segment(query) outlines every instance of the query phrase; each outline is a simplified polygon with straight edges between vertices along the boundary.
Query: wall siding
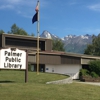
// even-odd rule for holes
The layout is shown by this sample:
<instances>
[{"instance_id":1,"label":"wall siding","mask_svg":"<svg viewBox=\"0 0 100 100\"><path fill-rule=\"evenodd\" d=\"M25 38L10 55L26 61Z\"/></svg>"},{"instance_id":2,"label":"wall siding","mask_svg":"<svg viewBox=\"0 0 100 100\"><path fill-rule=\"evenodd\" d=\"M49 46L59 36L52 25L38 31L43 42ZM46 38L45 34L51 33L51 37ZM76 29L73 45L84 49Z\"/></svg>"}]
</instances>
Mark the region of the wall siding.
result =
<instances>
[{"instance_id":1,"label":"wall siding","mask_svg":"<svg viewBox=\"0 0 100 100\"><path fill-rule=\"evenodd\" d=\"M45 50L47 51L51 51L52 49L52 40L46 40L45 45Z\"/></svg>"},{"instance_id":2,"label":"wall siding","mask_svg":"<svg viewBox=\"0 0 100 100\"><path fill-rule=\"evenodd\" d=\"M61 64L81 64L81 58L77 57L64 56L61 56Z\"/></svg>"},{"instance_id":3,"label":"wall siding","mask_svg":"<svg viewBox=\"0 0 100 100\"><path fill-rule=\"evenodd\" d=\"M40 64L55 64L55 65L57 64L61 64L61 60L60 56L54 55L47 55L43 54L43 56L41 53L39 59L40 57Z\"/></svg>"},{"instance_id":4,"label":"wall siding","mask_svg":"<svg viewBox=\"0 0 100 100\"><path fill-rule=\"evenodd\" d=\"M95 59L90 59L82 58L81 60L81 64L89 64L89 62L94 60Z\"/></svg>"},{"instance_id":5,"label":"wall siding","mask_svg":"<svg viewBox=\"0 0 100 100\"><path fill-rule=\"evenodd\" d=\"M67 75L72 76L73 79L79 79L79 71L82 67L83 66L76 64L78 65L67 64L69 65L65 64L67 65L50 65L46 64L45 67L46 67L46 71L44 72L53 73L63 74Z\"/></svg>"},{"instance_id":6,"label":"wall siding","mask_svg":"<svg viewBox=\"0 0 100 100\"><path fill-rule=\"evenodd\" d=\"M36 56L34 55L28 55L28 62L32 63L36 63Z\"/></svg>"}]
</instances>

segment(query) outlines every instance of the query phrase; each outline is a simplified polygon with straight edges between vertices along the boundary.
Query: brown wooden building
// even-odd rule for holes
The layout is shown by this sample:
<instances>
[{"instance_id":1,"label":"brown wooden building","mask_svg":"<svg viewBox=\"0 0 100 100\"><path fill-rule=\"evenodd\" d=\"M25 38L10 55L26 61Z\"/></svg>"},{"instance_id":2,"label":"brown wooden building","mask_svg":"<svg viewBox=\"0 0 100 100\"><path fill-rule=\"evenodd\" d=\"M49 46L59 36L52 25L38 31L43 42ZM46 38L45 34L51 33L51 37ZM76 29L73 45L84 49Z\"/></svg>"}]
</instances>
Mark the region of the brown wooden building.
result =
<instances>
[{"instance_id":1,"label":"brown wooden building","mask_svg":"<svg viewBox=\"0 0 100 100\"><path fill-rule=\"evenodd\" d=\"M16 35L8 34L4 34L0 35L0 46L1 48L14 47L21 49L25 49L32 50L36 51L37 47L37 38L29 36ZM39 46L40 50L41 51L51 51L52 47L52 40L40 38L39 44L40 48Z\"/></svg>"},{"instance_id":2,"label":"brown wooden building","mask_svg":"<svg viewBox=\"0 0 100 100\"><path fill-rule=\"evenodd\" d=\"M52 40L50 39L40 38L39 41L39 46L40 44L39 48L40 52L39 53L39 71L44 72L54 73L65 74L69 75L73 77L73 79L78 79L79 74L79 70L82 68L84 68L88 66L88 62L92 60L100 59L100 57L93 56L80 54L70 53L65 52L61 52L53 51L52 48ZM37 69L36 65L37 43L37 38L29 36L15 35L7 34L4 34L0 35L0 48L15 48L28 50L28 61L31 65L32 66L31 69L32 71L36 71Z\"/></svg>"}]
</instances>

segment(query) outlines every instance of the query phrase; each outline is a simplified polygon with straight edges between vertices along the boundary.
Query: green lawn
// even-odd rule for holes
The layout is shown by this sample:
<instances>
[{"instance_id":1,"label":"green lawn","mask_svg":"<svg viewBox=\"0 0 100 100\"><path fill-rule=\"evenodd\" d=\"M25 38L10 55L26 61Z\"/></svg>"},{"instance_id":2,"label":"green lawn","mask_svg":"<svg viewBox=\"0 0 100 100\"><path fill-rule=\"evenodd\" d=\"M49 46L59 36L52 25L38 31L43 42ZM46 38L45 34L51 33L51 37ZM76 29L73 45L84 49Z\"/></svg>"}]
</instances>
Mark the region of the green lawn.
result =
<instances>
[{"instance_id":1,"label":"green lawn","mask_svg":"<svg viewBox=\"0 0 100 100\"><path fill-rule=\"evenodd\" d=\"M41 73L38 75L34 72L28 72L28 83L24 83L24 71L11 71L7 70L9 71L0 71L0 100L100 100L100 96L99 91L100 93L100 87L98 86L96 86L84 84L75 83L69 84L60 85L50 84L49 85L45 84L47 81L52 81L66 78L67 76L52 74L45 73Z\"/></svg>"}]
</instances>

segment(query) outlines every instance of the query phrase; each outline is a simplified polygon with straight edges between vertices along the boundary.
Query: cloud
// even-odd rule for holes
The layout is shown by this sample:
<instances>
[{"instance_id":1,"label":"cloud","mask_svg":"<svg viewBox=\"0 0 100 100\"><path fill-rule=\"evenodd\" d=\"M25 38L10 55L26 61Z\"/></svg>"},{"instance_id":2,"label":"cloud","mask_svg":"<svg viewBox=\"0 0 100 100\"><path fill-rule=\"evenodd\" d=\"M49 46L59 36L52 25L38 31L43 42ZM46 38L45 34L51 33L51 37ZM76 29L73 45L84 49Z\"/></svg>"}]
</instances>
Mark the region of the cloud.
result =
<instances>
[{"instance_id":1,"label":"cloud","mask_svg":"<svg viewBox=\"0 0 100 100\"><path fill-rule=\"evenodd\" d=\"M76 5L78 3L74 1L75 2L70 2L69 5Z\"/></svg>"},{"instance_id":2,"label":"cloud","mask_svg":"<svg viewBox=\"0 0 100 100\"><path fill-rule=\"evenodd\" d=\"M0 9L11 9L15 8L11 5L2 5L1 7L0 5Z\"/></svg>"},{"instance_id":3,"label":"cloud","mask_svg":"<svg viewBox=\"0 0 100 100\"><path fill-rule=\"evenodd\" d=\"M17 4L21 2L22 1L24 0L4 0L7 2L11 4Z\"/></svg>"},{"instance_id":4,"label":"cloud","mask_svg":"<svg viewBox=\"0 0 100 100\"><path fill-rule=\"evenodd\" d=\"M2 6L3 5L10 5L14 7L24 7L22 6L26 7L24 6L28 7L31 6L29 7L34 7L36 3L36 0L2 0L4 1L0 1L0 5Z\"/></svg>"},{"instance_id":5,"label":"cloud","mask_svg":"<svg viewBox=\"0 0 100 100\"><path fill-rule=\"evenodd\" d=\"M72 6L77 5L82 3L82 1L78 0L69 0L68 3L71 7Z\"/></svg>"},{"instance_id":6,"label":"cloud","mask_svg":"<svg viewBox=\"0 0 100 100\"><path fill-rule=\"evenodd\" d=\"M6 10L4 9L8 10L12 10L16 12L18 14L24 17L30 18L30 16L33 16L34 11L35 13L35 9L37 2L37 0L4 0L0 1L0 10ZM45 5L47 4L45 0L41 0L41 4L42 6L41 7L47 6Z\"/></svg>"},{"instance_id":7,"label":"cloud","mask_svg":"<svg viewBox=\"0 0 100 100\"><path fill-rule=\"evenodd\" d=\"M87 7L90 9L96 11L100 11L100 4L97 4L93 5Z\"/></svg>"}]
</instances>

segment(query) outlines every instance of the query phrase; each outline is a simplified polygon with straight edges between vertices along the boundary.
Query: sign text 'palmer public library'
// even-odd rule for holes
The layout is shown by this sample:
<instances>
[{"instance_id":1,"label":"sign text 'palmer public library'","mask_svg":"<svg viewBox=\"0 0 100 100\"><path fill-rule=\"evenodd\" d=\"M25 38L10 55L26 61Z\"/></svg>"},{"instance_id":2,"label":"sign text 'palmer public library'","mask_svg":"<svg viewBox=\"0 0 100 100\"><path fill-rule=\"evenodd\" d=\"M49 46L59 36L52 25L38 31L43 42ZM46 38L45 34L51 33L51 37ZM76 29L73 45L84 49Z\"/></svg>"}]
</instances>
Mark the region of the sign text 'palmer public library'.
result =
<instances>
[{"instance_id":1,"label":"sign text 'palmer public library'","mask_svg":"<svg viewBox=\"0 0 100 100\"><path fill-rule=\"evenodd\" d=\"M0 68L7 69L26 69L26 52L25 51L16 49L17 50L13 50L9 48L10 49L1 49L0 52Z\"/></svg>"}]
</instances>

